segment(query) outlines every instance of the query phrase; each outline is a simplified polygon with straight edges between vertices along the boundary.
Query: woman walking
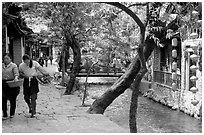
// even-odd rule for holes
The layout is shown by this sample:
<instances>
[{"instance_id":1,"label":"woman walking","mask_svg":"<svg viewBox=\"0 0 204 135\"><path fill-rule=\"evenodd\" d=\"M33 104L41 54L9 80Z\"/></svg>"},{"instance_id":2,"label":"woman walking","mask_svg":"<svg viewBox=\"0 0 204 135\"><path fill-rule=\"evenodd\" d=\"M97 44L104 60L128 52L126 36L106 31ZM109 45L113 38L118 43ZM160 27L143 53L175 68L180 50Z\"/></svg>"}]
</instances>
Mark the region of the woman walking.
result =
<instances>
[{"instance_id":1,"label":"woman walking","mask_svg":"<svg viewBox=\"0 0 204 135\"><path fill-rule=\"evenodd\" d=\"M25 55L21 58L23 59L23 64L22 62L19 66L20 76L24 78L23 89L24 99L27 104L28 104L29 109L29 113L31 113L31 118L35 117L36 111L36 104L37 94L39 91L38 80L37 82L36 76L38 75L38 71L45 75L49 75L42 67L38 62L31 59L29 55Z\"/></svg>"},{"instance_id":2,"label":"woman walking","mask_svg":"<svg viewBox=\"0 0 204 135\"><path fill-rule=\"evenodd\" d=\"M10 54L7 53L3 55L2 72L2 105L3 117L2 119L4 120L8 118L7 109L7 102L9 99L10 103L10 118L13 118L15 114L16 106L16 100L20 90L20 87L9 87L7 81L13 81L11 80L17 81L19 76L19 73L17 65L14 63L13 63L11 59L12 59Z\"/></svg>"}]
</instances>

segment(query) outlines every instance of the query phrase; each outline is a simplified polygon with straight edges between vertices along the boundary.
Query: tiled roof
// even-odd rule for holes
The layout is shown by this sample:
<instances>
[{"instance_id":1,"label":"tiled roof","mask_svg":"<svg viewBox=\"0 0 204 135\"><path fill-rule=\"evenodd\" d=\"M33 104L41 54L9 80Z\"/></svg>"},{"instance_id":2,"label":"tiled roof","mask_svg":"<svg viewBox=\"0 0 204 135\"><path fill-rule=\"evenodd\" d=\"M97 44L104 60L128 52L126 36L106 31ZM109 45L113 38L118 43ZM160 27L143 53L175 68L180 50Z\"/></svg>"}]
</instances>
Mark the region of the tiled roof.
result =
<instances>
[{"instance_id":1,"label":"tiled roof","mask_svg":"<svg viewBox=\"0 0 204 135\"><path fill-rule=\"evenodd\" d=\"M23 29L16 20L18 19L18 16L10 15L12 14L3 13L3 19L5 20L3 20L5 24L3 25L7 25L11 23L12 23L20 35L28 35L32 33L33 33L32 29L31 29L27 27L26 26L26 30L25 28Z\"/></svg>"}]
</instances>

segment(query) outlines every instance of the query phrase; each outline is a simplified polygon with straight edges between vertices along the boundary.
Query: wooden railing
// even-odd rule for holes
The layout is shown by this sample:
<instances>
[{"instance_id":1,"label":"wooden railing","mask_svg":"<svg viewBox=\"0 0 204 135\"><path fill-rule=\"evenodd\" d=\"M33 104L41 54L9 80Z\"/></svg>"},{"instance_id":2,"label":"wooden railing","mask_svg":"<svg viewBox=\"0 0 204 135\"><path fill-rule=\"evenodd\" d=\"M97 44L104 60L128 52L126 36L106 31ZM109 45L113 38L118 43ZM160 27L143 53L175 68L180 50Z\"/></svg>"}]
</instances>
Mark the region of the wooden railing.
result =
<instances>
[{"instance_id":1,"label":"wooden railing","mask_svg":"<svg viewBox=\"0 0 204 135\"><path fill-rule=\"evenodd\" d=\"M166 85L170 87L172 86L172 73L163 71L154 71L154 82L155 82ZM181 89L181 75L177 74L177 88L180 89Z\"/></svg>"}]
</instances>

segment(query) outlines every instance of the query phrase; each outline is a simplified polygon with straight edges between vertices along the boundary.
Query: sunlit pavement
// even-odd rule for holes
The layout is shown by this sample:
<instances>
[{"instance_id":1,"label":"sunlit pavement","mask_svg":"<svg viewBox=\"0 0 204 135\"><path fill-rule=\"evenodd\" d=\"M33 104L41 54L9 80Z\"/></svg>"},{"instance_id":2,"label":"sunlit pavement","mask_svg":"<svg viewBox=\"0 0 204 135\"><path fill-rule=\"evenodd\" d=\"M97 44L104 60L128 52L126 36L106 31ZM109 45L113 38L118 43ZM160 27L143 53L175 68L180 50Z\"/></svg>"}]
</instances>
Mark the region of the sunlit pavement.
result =
<instances>
[{"instance_id":1,"label":"sunlit pavement","mask_svg":"<svg viewBox=\"0 0 204 135\"><path fill-rule=\"evenodd\" d=\"M2 132L5 133L94 133L129 133L129 128L128 124L129 120L129 110L131 91L127 90L121 95L108 107L103 115L97 115L87 114L88 107L81 107L82 101L75 95L63 95L63 90L56 89L54 85L46 86L40 85L40 91L37 102L37 118L29 118L29 115L27 106L23 99L22 89L18 97L16 115L13 119L4 120L2 123ZM185 114L182 112L176 111L141 96L139 96L137 123L139 133L202 133L202 122ZM111 86L111 84L107 85L96 85L88 87L89 98L86 100L86 104L92 104L94 100L90 97L98 97L105 92L106 88ZM57 70L56 64L48 65L48 67L43 67L51 74ZM93 77L88 79L89 83L95 83L107 80L107 78L97 78ZM110 82L114 82L116 78L108 78ZM85 82L85 78L81 78L81 82ZM111 123L110 118L112 121ZM118 125L114 124L117 123Z\"/></svg>"},{"instance_id":2,"label":"sunlit pavement","mask_svg":"<svg viewBox=\"0 0 204 135\"><path fill-rule=\"evenodd\" d=\"M106 117L104 115L96 114L90 114L86 113L89 107L81 107L82 102L80 98L76 95L63 95L63 90L56 89L54 85L52 84L48 86L40 86L40 91L38 95L37 104L37 113L35 118L29 118L28 108L23 98L22 89L17 99L17 105L16 114L14 118L5 120L2 121L2 132L5 133L127 133L130 131L120 127L116 124L112 122ZM49 66L44 68L50 73L54 73L56 65L47 65Z\"/></svg>"}]
</instances>

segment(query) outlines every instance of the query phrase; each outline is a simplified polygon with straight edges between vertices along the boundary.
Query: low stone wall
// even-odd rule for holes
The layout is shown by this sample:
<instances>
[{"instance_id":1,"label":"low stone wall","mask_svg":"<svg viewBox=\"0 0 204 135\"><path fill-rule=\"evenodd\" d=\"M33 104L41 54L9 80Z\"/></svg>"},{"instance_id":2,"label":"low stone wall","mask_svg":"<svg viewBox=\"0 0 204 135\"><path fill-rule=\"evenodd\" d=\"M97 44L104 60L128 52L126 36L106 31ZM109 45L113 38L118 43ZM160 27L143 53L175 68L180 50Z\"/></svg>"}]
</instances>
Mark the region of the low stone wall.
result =
<instances>
[{"instance_id":1,"label":"low stone wall","mask_svg":"<svg viewBox=\"0 0 204 135\"><path fill-rule=\"evenodd\" d=\"M191 100L194 99L194 94L193 96L192 92L188 91L183 91L183 93L181 95L181 99L180 110L187 114L188 114L198 119L200 119L202 115L202 109L201 111L202 104L200 101L196 106L191 103ZM201 96L198 94L196 94L196 97Z\"/></svg>"},{"instance_id":2,"label":"low stone wall","mask_svg":"<svg viewBox=\"0 0 204 135\"><path fill-rule=\"evenodd\" d=\"M178 109L178 105L179 101L178 98L179 92L177 91L172 91L171 88L165 85L164 85L157 83L153 83L152 88L151 85L150 87L151 83L143 80L141 83L140 88L140 92L145 96L154 100L155 100L155 101L168 106L171 107L173 108L171 109Z\"/></svg>"},{"instance_id":3,"label":"low stone wall","mask_svg":"<svg viewBox=\"0 0 204 135\"><path fill-rule=\"evenodd\" d=\"M174 91L171 88L171 87L157 83L150 84L152 83L144 80L142 80L140 86L140 91L144 96L154 100L155 101L167 106L173 109L178 109L183 112L198 119L200 119L202 115L202 111L201 109L202 105L201 102L196 106L192 105L191 103L191 99L193 99L193 97L192 93L188 91L182 92L180 91L182 90Z\"/></svg>"}]
</instances>

